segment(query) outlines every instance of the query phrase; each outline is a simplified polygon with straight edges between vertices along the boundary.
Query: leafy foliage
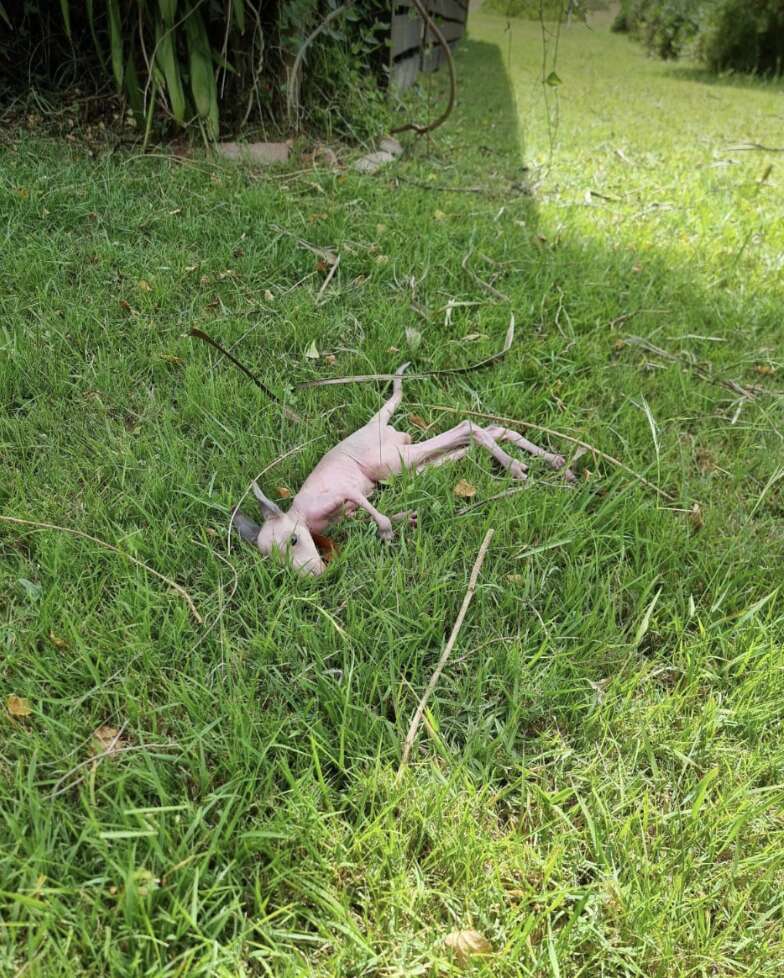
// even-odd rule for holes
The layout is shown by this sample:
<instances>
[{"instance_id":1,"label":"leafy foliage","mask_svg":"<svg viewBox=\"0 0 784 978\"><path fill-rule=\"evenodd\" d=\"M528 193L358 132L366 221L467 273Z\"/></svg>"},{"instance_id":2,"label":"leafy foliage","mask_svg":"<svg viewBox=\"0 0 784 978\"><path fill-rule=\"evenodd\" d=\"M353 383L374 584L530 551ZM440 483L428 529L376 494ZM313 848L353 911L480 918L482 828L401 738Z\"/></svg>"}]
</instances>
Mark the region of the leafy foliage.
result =
<instances>
[{"instance_id":1,"label":"leafy foliage","mask_svg":"<svg viewBox=\"0 0 784 978\"><path fill-rule=\"evenodd\" d=\"M780 74L784 66L784 5L777 0L648 0L623 0L622 7L613 24L613 31L631 33L642 41L648 49L663 58L677 58L684 54L694 54L713 71L735 70L763 74Z\"/></svg>"},{"instance_id":2,"label":"leafy foliage","mask_svg":"<svg viewBox=\"0 0 784 978\"><path fill-rule=\"evenodd\" d=\"M261 0L92 0L85 5L71 0L6 0L0 14L15 30L0 46L9 65L27 64L24 73L12 68L3 80L8 87L32 77L37 84L58 88L77 82L97 88L110 79L135 113L155 113L178 128L196 122L210 139L248 119L265 123L279 120L290 68L297 50L326 14L337 6L337 0L278 0L272 3ZM380 0L351 6L309 47L302 90L309 121L323 128L326 124L355 135L370 107L370 125L376 119L385 50L380 30L387 6Z\"/></svg>"}]
</instances>

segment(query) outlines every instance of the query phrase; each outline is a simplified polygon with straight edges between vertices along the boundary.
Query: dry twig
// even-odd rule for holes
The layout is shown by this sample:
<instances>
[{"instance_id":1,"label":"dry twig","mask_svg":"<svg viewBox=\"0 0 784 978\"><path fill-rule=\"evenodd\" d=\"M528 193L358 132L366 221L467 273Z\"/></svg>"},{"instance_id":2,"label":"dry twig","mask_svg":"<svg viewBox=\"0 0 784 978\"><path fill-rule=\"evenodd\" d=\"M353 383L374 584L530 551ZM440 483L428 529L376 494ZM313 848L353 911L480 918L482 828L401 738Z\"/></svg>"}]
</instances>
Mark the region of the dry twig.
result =
<instances>
[{"instance_id":1,"label":"dry twig","mask_svg":"<svg viewBox=\"0 0 784 978\"><path fill-rule=\"evenodd\" d=\"M169 578L163 575L142 561L113 545L101 539L76 529L48 523L33 521L6 515L0 515L0 520L17 525L28 526L39 529L61 532L85 539L113 552L118 554L135 565L143 569L168 585L180 594L187 604L193 616L199 624L203 624L203 619L197 610L192 598L184 588Z\"/></svg>"},{"instance_id":2,"label":"dry twig","mask_svg":"<svg viewBox=\"0 0 784 978\"><path fill-rule=\"evenodd\" d=\"M510 324L507 330L503 347L500 351L474 364L464 367L460 367L426 371L404 375L406 381L426 379L436 376L443 376L468 373L489 366L504 357L513 342L515 329L515 322L513 314L510 319ZM392 373L357 375L334 378L329 378L306 382L296 385L297 389L303 389L344 384L394 380L397 375Z\"/></svg>"},{"instance_id":3,"label":"dry twig","mask_svg":"<svg viewBox=\"0 0 784 978\"><path fill-rule=\"evenodd\" d=\"M225 356L274 402L281 405L284 415L293 422L301 422L302 418L295 412L282 403L279 397L274 393L233 355L220 344L199 328L192 327L189 334L200 339L212 346Z\"/></svg>"},{"instance_id":4,"label":"dry twig","mask_svg":"<svg viewBox=\"0 0 784 978\"><path fill-rule=\"evenodd\" d=\"M427 703L437 684L456 642L466 614L476 589L478 577L494 532L491 527L487 532L480 548L471 573L468 586L458 615L446 645L433 674L419 702L404 742L401 760L397 775L398 781L402 775L403 770L408 761Z\"/></svg>"}]
</instances>

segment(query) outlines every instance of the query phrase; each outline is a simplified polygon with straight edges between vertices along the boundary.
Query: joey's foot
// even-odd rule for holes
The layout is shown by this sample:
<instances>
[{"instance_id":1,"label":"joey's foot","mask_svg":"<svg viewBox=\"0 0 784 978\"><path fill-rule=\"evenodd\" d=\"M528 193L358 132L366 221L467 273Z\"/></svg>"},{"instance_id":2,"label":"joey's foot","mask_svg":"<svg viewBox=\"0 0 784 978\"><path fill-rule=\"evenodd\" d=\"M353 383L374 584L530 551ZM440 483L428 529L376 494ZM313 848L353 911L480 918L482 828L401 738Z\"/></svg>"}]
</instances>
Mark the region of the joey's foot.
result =
<instances>
[{"instance_id":1,"label":"joey's foot","mask_svg":"<svg viewBox=\"0 0 784 978\"><path fill-rule=\"evenodd\" d=\"M391 516L392 523L406 523L415 529L417 525L418 516L416 511L402 511Z\"/></svg>"},{"instance_id":2,"label":"joey's foot","mask_svg":"<svg viewBox=\"0 0 784 978\"><path fill-rule=\"evenodd\" d=\"M510 465L508 470L512 477L523 482L528 478L526 470L527 467L518 462L512 462Z\"/></svg>"},{"instance_id":3,"label":"joey's foot","mask_svg":"<svg viewBox=\"0 0 784 978\"><path fill-rule=\"evenodd\" d=\"M391 522L389 522L383 525L379 525L378 534L381 540L387 543L391 542L394 538L394 534Z\"/></svg>"},{"instance_id":4,"label":"joey's foot","mask_svg":"<svg viewBox=\"0 0 784 978\"><path fill-rule=\"evenodd\" d=\"M567 482L574 483L577 481L575 473L570 469L566 467L566 460L564 456L560 455L556 455L552 463L554 468L561 472L564 478Z\"/></svg>"}]
</instances>

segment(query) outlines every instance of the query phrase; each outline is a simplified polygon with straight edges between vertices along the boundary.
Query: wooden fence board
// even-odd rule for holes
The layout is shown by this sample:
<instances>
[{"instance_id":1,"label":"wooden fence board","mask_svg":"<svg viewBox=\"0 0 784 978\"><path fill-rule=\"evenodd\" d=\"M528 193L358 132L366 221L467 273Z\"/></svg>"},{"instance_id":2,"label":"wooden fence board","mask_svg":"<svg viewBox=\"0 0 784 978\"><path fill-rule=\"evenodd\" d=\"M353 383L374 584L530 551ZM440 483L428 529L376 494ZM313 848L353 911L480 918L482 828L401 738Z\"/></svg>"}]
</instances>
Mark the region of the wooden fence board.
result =
<instances>
[{"instance_id":1,"label":"wooden fence board","mask_svg":"<svg viewBox=\"0 0 784 978\"><path fill-rule=\"evenodd\" d=\"M434 71L445 61L443 50L430 33L425 43L425 26L411 0L392 0L392 13L390 43L390 82L402 90L415 83L418 71ZM422 0L452 49L464 35L468 11L467 4L461 0Z\"/></svg>"}]
</instances>

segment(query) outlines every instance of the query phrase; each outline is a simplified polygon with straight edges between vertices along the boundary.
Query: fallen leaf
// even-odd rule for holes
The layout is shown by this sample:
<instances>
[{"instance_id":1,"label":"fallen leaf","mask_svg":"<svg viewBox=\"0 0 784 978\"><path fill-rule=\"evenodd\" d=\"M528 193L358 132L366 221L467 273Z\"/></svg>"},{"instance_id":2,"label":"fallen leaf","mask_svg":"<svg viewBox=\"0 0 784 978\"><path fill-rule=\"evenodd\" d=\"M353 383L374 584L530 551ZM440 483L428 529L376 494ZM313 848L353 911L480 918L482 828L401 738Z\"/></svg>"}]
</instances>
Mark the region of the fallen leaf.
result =
<instances>
[{"instance_id":1,"label":"fallen leaf","mask_svg":"<svg viewBox=\"0 0 784 978\"><path fill-rule=\"evenodd\" d=\"M291 490L285 486L281 485L276 487L276 493L278 497L286 499L291 497Z\"/></svg>"},{"instance_id":2,"label":"fallen leaf","mask_svg":"<svg viewBox=\"0 0 784 978\"><path fill-rule=\"evenodd\" d=\"M384 224L380 223L376 225L376 230L378 234L383 234L386 230L386 225Z\"/></svg>"},{"instance_id":3,"label":"fallen leaf","mask_svg":"<svg viewBox=\"0 0 784 978\"><path fill-rule=\"evenodd\" d=\"M450 932L444 940L447 947L454 953L455 957L460 964L465 964L473 957L492 953L492 948L489 942L482 933L475 930L468 929Z\"/></svg>"},{"instance_id":4,"label":"fallen leaf","mask_svg":"<svg viewBox=\"0 0 784 978\"><path fill-rule=\"evenodd\" d=\"M606 691L611 681L611 677L608 677L598 681L587 680L594 691L596 698L596 700L599 705L603 704L606 699Z\"/></svg>"},{"instance_id":5,"label":"fallen leaf","mask_svg":"<svg viewBox=\"0 0 784 978\"><path fill-rule=\"evenodd\" d=\"M696 531L702 528L704 524L703 514L700 506L698 502L695 502L689 512L689 519Z\"/></svg>"},{"instance_id":6,"label":"fallen leaf","mask_svg":"<svg viewBox=\"0 0 784 978\"><path fill-rule=\"evenodd\" d=\"M68 644L67 641L50 630L48 638L50 642L53 646L59 650L63 650L68 648Z\"/></svg>"},{"instance_id":7,"label":"fallen leaf","mask_svg":"<svg viewBox=\"0 0 784 978\"><path fill-rule=\"evenodd\" d=\"M132 308L128 302L124 299L120 299L119 304L124 311L129 312L133 312Z\"/></svg>"},{"instance_id":8,"label":"fallen leaf","mask_svg":"<svg viewBox=\"0 0 784 978\"><path fill-rule=\"evenodd\" d=\"M149 282L141 278L138 283L138 287L141 291L150 292L152 288Z\"/></svg>"},{"instance_id":9,"label":"fallen leaf","mask_svg":"<svg viewBox=\"0 0 784 978\"><path fill-rule=\"evenodd\" d=\"M399 348L398 348L394 346L391 346L387 348L387 352L394 353L398 353L400 352Z\"/></svg>"},{"instance_id":10,"label":"fallen leaf","mask_svg":"<svg viewBox=\"0 0 784 978\"><path fill-rule=\"evenodd\" d=\"M383 265L389 263L389 256L382 254L377 255L375 260L376 264Z\"/></svg>"},{"instance_id":11,"label":"fallen leaf","mask_svg":"<svg viewBox=\"0 0 784 978\"><path fill-rule=\"evenodd\" d=\"M434 211L433 216L434 220L441 221L445 220L447 216L446 213L439 209Z\"/></svg>"},{"instance_id":12,"label":"fallen leaf","mask_svg":"<svg viewBox=\"0 0 784 978\"><path fill-rule=\"evenodd\" d=\"M305 357L309 359L316 360L320 358L320 354L318 350L314 339L305 352Z\"/></svg>"},{"instance_id":13,"label":"fallen leaf","mask_svg":"<svg viewBox=\"0 0 784 978\"><path fill-rule=\"evenodd\" d=\"M210 277L205 274L200 277L200 284L203 286L207 286L210 282Z\"/></svg>"},{"instance_id":14,"label":"fallen leaf","mask_svg":"<svg viewBox=\"0 0 784 978\"><path fill-rule=\"evenodd\" d=\"M93 732L93 752L97 754L102 754L110 757L120 752L126 744L125 740L121 735L121 731L117 728L107 725L102 725Z\"/></svg>"},{"instance_id":15,"label":"fallen leaf","mask_svg":"<svg viewBox=\"0 0 784 978\"><path fill-rule=\"evenodd\" d=\"M151 871L144 869L138 869L133 874L133 880L136 885L138 896L145 897L160 886L160 879L156 878Z\"/></svg>"},{"instance_id":16,"label":"fallen leaf","mask_svg":"<svg viewBox=\"0 0 784 978\"><path fill-rule=\"evenodd\" d=\"M420 346L422 339L422 335L418 330L413 327L407 327L405 331L406 340L409 346L412 350L416 350Z\"/></svg>"},{"instance_id":17,"label":"fallen leaf","mask_svg":"<svg viewBox=\"0 0 784 978\"><path fill-rule=\"evenodd\" d=\"M414 426L422 430L427 430L430 426L428 422L423 418L419 415L415 414L409 414L408 417L409 422Z\"/></svg>"},{"instance_id":18,"label":"fallen leaf","mask_svg":"<svg viewBox=\"0 0 784 978\"><path fill-rule=\"evenodd\" d=\"M626 345L626 341L620 338L615 340L613 344L613 348L615 351L619 351L623 349Z\"/></svg>"},{"instance_id":19,"label":"fallen leaf","mask_svg":"<svg viewBox=\"0 0 784 978\"><path fill-rule=\"evenodd\" d=\"M236 272L232 269L227 269L220 272L218 276L220 280L224 280L228 278L232 278L236 276Z\"/></svg>"},{"instance_id":20,"label":"fallen leaf","mask_svg":"<svg viewBox=\"0 0 784 978\"><path fill-rule=\"evenodd\" d=\"M776 372L776 368L766 364L762 364L755 367L754 369L757 374L761 376L773 376Z\"/></svg>"},{"instance_id":21,"label":"fallen leaf","mask_svg":"<svg viewBox=\"0 0 784 978\"><path fill-rule=\"evenodd\" d=\"M264 293L264 297L266 301L271 302L274 300L274 294L268 289L266 289Z\"/></svg>"},{"instance_id":22,"label":"fallen leaf","mask_svg":"<svg viewBox=\"0 0 784 978\"><path fill-rule=\"evenodd\" d=\"M22 586L26 594L31 600L36 601L40 599L42 591L42 588L40 584L32 582L25 578L21 577L17 579L19 584Z\"/></svg>"},{"instance_id":23,"label":"fallen leaf","mask_svg":"<svg viewBox=\"0 0 784 978\"><path fill-rule=\"evenodd\" d=\"M545 84L551 87L556 87L562 84L562 82L560 78L555 71L551 71L545 80Z\"/></svg>"},{"instance_id":24,"label":"fallen leaf","mask_svg":"<svg viewBox=\"0 0 784 978\"><path fill-rule=\"evenodd\" d=\"M169 353L161 353L160 355L163 360L173 365L182 365L184 362L183 358L173 354Z\"/></svg>"},{"instance_id":25,"label":"fallen leaf","mask_svg":"<svg viewBox=\"0 0 784 978\"><path fill-rule=\"evenodd\" d=\"M332 354L325 354L323 358L327 364L331 365L335 365L337 361L336 355Z\"/></svg>"},{"instance_id":26,"label":"fallen leaf","mask_svg":"<svg viewBox=\"0 0 784 978\"><path fill-rule=\"evenodd\" d=\"M309 215L308 222L312 224L324 220L326 220L328 216L326 212L319 212Z\"/></svg>"},{"instance_id":27,"label":"fallen leaf","mask_svg":"<svg viewBox=\"0 0 784 978\"><path fill-rule=\"evenodd\" d=\"M462 478L454 487L453 491L456 496L463 498L471 498L475 496L477 492L476 487Z\"/></svg>"},{"instance_id":28,"label":"fallen leaf","mask_svg":"<svg viewBox=\"0 0 784 978\"><path fill-rule=\"evenodd\" d=\"M10 715L16 717L26 717L32 715L32 709L28 699L12 694L6 697L6 706Z\"/></svg>"}]
</instances>

